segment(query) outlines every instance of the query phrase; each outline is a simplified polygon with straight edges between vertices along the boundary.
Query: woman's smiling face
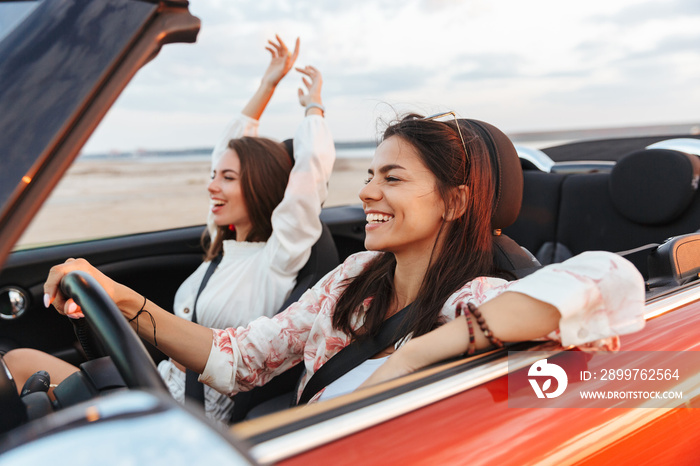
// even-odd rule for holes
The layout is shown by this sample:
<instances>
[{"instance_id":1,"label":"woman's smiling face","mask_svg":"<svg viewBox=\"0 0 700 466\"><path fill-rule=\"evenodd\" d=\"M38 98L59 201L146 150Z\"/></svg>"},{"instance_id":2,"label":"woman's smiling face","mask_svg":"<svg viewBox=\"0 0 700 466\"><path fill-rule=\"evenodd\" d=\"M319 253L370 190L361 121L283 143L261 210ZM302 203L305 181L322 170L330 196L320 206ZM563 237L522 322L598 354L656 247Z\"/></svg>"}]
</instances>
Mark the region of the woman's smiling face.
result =
<instances>
[{"instance_id":1,"label":"woman's smiling face","mask_svg":"<svg viewBox=\"0 0 700 466\"><path fill-rule=\"evenodd\" d=\"M365 246L368 250L379 250L398 254L409 251L413 253L430 253L434 247L442 223L445 206L436 185L436 177L424 164L415 148L400 137L394 136L386 139L378 146L368 172L369 176L366 185L359 193L367 218Z\"/></svg>"},{"instance_id":2,"label":"woman's smiling face","mask_svg":"<svg viewBox=\"0 0 700 466\"><path fill-rule=\"evenodd\" d=\"M240 179L241 168L239 157L234 150L228 149L223 154L212 174L212 179L208 187L211 203L211 210L215 222L217 226L235 225L238 238L245 238L252 227L244 200Z\"/></svg>"}]
</instances>

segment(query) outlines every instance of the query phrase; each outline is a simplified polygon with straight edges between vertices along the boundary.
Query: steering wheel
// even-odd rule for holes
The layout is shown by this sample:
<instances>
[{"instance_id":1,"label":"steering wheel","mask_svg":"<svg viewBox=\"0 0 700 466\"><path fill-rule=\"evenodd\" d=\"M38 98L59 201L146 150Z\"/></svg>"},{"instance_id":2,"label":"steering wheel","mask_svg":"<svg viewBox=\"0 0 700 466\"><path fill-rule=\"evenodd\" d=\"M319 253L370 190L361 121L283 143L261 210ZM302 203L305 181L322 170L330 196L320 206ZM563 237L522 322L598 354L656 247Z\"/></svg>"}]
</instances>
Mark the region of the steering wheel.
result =
<instances>
[{"instance_id":1,"label":"steering wheel","mask_svg":"<svg viewBox=\"0 0 700 466\"><path fill-rule=\"evenodd\" d=\"M157 370L154 363L142 342L124 318L117 306L94 278L85 272L75 271L66 275L61 282L61 289L64 295L73 299L80 307L83 313L90 323L98 339L102 344L128 387L133 388L143 388L153 390L167 390L164 382Z\"/></svg>"},{"instance_id":2,"label":"steering wheel","mask_svg":"<svg viewBox=\"0 0 700 466\"><path fill-rule=\"evenodd\" d=\"M154 391L167 391L165 384L144 345L124 318L115 304L95 279L85 272L76 271L68 274L61 280L61 289L65 296L72 298L80 307L83 313L89 321L96 337L102 344L128 387L147 389ZM15 383L1 355L0 356L0 430L1 435L27 421L27 407L19 397Z\"/></svg>"}]
</instances>

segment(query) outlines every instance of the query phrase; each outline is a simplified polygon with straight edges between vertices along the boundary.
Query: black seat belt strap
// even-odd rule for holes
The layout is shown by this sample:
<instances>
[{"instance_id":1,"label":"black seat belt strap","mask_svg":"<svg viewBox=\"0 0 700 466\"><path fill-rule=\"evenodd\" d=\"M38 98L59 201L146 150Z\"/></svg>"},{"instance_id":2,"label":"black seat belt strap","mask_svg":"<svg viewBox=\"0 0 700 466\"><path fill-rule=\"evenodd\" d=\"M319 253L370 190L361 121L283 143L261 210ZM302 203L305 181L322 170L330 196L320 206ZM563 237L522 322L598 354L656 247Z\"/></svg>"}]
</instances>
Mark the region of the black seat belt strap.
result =
<instances>
[{"instance_id":1,"label":"black seat belt strap","mask_svg":"<svg viewBox=\"0 0 700 466\"><path fill-rule=\"evenodd\" d=\"M203 404L204 402L204 385L198 381L199 374L189 369L186 370L185 393L185 397L198 401ZM197 323L196 311L197 301L199 297L221 260L223 255L220 254L211 261L205 273L194 301L192 313L192 322Z\"/></svg>"},{"instance_id":2,"label":"black seat belt strap","mask_svg":"<svg viewBox=\"0 0 700 466\"><path fill-rule=\"evenodd\" d=\"M339 378L365 361L398 341L398 330L411 304L404 308L383 322L377 335L371 338L353 341L330 359L315 372L305 387L299 400L298 404L306 404L317 393Z\"/></svg>"},{"instance_id":3,"label":"black seat belt strap","mask_svg":"<svg viewBox=\"0 0 700 466\"><path fill-rule=\"evenodd\" d=\"M639 252L656 249L661 244L657 243L650 243L636 248L618 252L614 253L623 257Z\"/></svg>"}]
</instances>

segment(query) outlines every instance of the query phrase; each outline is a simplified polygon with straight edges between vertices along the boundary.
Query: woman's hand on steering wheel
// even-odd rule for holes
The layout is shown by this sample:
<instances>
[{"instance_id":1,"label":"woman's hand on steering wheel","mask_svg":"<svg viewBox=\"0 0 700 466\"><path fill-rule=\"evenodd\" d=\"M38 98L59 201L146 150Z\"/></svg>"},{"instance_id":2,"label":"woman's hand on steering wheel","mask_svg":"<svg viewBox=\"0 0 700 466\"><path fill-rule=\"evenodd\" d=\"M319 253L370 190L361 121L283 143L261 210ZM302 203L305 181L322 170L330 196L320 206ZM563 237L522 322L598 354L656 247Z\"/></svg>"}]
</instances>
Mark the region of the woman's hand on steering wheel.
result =
<instances>
[{"instance_id":1,"label":"woman's hand on steering wheel","mask_svg":"<svg viewBox=\"0 0 700 466\"><path fill-rule=\"evenodd\" d=\"M117 290L123 287L112 280L97 269L84 259L75 259L71 258L62 263L51 268L44 286L44 304L47 308L52 304L60 314L76 319L84 317L80 308L73 299L66 298L61 291L60 284L64 276L73 271L82 271L87 273L96 279L115 303L118 303Z\"/></svg>"}]
</instances>

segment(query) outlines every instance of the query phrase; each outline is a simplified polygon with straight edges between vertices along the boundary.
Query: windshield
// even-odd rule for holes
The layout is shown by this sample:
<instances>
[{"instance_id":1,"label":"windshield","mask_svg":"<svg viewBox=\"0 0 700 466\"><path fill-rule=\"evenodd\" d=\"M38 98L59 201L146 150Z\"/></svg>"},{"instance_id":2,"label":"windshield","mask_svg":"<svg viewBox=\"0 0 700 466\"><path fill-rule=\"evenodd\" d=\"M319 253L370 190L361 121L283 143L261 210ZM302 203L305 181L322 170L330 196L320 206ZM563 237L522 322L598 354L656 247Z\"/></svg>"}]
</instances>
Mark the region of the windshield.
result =
<instances>
[{"instance_id":1,"label":"windshield","mask_svg":"<svg viewBox=\"0 0 700 466\"><path fill-rule=\"evenodd\" d=\"M27 17L37 6L41 2L37 1L22 1L20 2L12 2L0 3L0 42Z\"/></svg>"}]
</instances>

